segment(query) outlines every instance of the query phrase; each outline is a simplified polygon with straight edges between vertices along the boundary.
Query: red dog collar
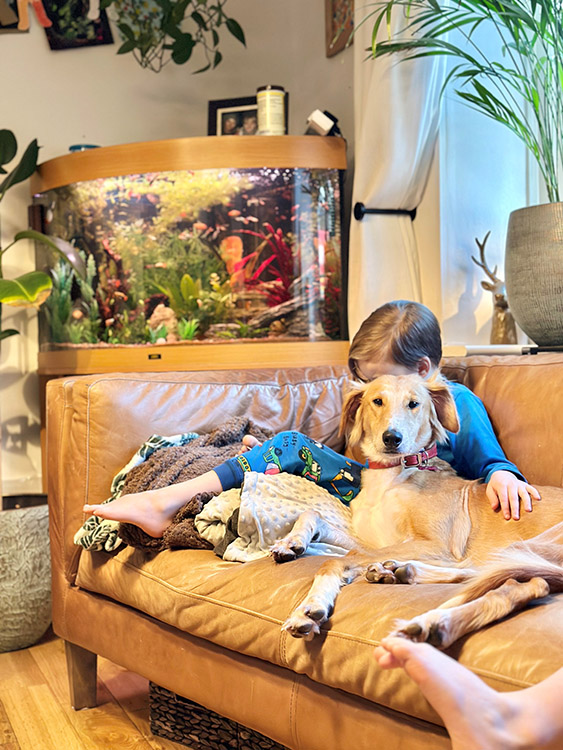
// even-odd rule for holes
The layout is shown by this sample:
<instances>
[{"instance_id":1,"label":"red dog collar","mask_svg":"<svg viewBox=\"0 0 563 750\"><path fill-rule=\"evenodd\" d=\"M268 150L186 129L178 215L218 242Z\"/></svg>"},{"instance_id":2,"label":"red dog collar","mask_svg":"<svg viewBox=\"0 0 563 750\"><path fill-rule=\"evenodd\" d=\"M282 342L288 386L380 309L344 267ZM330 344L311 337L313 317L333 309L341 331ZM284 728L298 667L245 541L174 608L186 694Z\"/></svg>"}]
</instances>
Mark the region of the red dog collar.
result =
<instances>
[{"instance_id":1,"label":"red dog collar","mask_svg":"<svg viewBox=\"0 0 563 750\"><path fill-rule=\"evenodd\" d=\"M373 469L379 469L388 468L394 466L402 465L406 467L415 467L421 470L427 470L436 471L438 467L428 465L429 459L433 458L437 456L437 447L435 443L428 448L411 455L398 457L389 463L385 463L372 461L368 461L368 468Z\"/></svg>"}]
</instances>

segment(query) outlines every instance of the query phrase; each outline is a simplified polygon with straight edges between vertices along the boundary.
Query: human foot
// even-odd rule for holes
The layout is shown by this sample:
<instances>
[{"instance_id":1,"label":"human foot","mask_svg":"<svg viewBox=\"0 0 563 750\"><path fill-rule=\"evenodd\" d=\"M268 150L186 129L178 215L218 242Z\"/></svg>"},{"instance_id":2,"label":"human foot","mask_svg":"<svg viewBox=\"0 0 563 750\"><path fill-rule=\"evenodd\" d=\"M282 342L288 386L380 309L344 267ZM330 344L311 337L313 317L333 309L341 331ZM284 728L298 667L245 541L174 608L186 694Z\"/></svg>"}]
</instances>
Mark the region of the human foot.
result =
<instances>
[{"instance_id":1,"label":"human foot","mask_svg":"<svg viewBox=\"0 0 563 750\"><path fill-rule=\"evenodd\" d=\"M143 492L134 494L124 495L108 503L100 504L87 504L83 505L83 511L104 519L133 524L139 527L149 535L158 538L162 537L164 531L170 524L177 510L171 511L155 497L155 493L149 492Z\"/></svg>"},{"instance_id":2,"label":"human foot","mask_svg":"<svg viewBox=\"0 0 563 750\"><path fill-rule=\"evenodd\" d=\"M161 537L172 521L177 511L195 495L204 492L220 493L222 489L218 476L214 471L209 471L195 478L176 484L154 490L122 496L108 503L100 504L85 504L82 510L108 520L134 524L153 537Z\"/></svg>"},{"instance_id":3,"label":"human foot","mask_svg":"<svg viewBox=\"0 0 563 750\"><path fill-rule=\"evenodd\" d=\"M419 687L426 698L442 718L451 738L453 750L524 750L528 748L553 747L553 735L548 728L550 716L542 717L537 704L545 705L545 701L534 701L530 697L539 686L516 692L498 693L481 681L477 676L454 660L426 643L414 643L404 638L387 637L375 651L375 656L380 666L385 669L401 667Z\"/></svg>"}]
</instances>

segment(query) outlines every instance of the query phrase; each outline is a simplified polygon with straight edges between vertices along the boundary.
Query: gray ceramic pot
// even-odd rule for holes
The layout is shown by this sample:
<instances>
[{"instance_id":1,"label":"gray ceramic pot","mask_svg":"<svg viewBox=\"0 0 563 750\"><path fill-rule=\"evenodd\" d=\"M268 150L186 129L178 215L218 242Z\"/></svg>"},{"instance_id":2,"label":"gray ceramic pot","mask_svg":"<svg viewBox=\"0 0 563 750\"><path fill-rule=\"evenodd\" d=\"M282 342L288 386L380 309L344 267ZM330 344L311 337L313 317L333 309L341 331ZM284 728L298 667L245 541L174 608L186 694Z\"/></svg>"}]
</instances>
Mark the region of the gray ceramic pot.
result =
<instances>
[{"instance_id":1,"label":"gray ceramic pot","mask_svg":"<svg viewBox=\"0 0 563 750\"><path fill-rule=\"evenodd\" d=\"M519 326L536 344L546 346L563 345L563 203L552 203L519 209L510 214L507 236L505 262L505 278L507 295L511 311Z\"/></svg>"},{"instance_id":2,"label":"gray ceramic pot","mask_svg":"<svg viewBox=\"0 0 563 750\"><path fill-rule=\"evenodd\" d=\"M47 504L34 507L25 507L0 511L0 653L27 647L39 640L49 627L51 619L50 565Z\"/></svg>"}]
</instances>

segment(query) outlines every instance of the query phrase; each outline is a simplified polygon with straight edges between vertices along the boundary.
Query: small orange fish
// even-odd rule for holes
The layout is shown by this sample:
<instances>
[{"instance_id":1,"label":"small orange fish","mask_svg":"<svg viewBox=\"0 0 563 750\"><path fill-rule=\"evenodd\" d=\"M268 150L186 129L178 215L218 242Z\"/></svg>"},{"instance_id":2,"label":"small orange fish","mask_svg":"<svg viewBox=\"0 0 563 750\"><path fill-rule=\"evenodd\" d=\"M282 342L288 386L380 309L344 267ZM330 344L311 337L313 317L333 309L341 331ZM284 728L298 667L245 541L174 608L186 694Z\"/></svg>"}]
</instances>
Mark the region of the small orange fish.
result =
<instances>
[{"instance_id":1,"label":"small orange fish","mask_svg":"<svg viewBox=\"0 0 563 750\"><path fill-rule=\"evenodd\" d=\"M228 216L231 217L237 217L241 215L241 213L240 211L236 209L233 209L228 212Z\"/></svg>"},{"instance_id":2,"label":"small orange fish","mask_svg":"<svg viewBox=\"0 0 563 750\"><path fill-rule=\"evenodd\" d=\"M202 232L208 228L206 224L200 221L194 222L193 227L194 231Z\"/></svg>"}]
</instances>

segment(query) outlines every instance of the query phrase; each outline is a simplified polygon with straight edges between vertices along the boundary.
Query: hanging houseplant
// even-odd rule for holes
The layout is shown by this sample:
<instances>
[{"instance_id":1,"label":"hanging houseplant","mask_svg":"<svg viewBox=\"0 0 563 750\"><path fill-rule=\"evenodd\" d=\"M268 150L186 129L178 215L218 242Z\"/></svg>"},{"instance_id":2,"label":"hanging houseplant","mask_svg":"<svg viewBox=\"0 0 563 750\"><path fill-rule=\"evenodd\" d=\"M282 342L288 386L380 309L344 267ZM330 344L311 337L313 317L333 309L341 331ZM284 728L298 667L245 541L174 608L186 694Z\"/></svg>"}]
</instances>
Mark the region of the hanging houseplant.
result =
<instances>
[{"instance_id":1,"label":"hanging houseplant","mask_svg":"<svg viewBox=\"0 0 563 750\"><path fill-rule=\"evenodd\" d=\"M4 508L0 476L0 499L2 503L0 514L0 570L7 574L0 577L0 652L26 647L38 641L51 622L50 594L50 573L47 505L27 501L26 507ZM4 279L2 264L4 255L23 239L30 239L44 243L71 263L79 275L84 274L81 260L70 243L49 237L32 230L23 230L4 248L0 247L0 341L17 334L17 329L2 329L2 308L4 304L38 308L50 294L52 283L51 277L41 271L33 271L11 279ZM13 132L0 129L0 202L11 187L28 179L36 169L39 148L36 140L31 142L14 168L9 173L4 167L17 156L17 142Z\"/></svg>"},{"instance_id":2,"label":"hanging houseplant","mask_svg":"<svg viewBox=\"0 0 563 750\"><path fill-rule=\"evenodd\" d=\"M392 0L378 3L362 22L371 21L373 26L371 55L375 57L399 54L403 60L442 54L454 60L443 87L453 83L455 94L469 106L508 128L523 142L535 160L543 179L550 204L521 209L512 213L509 222L505 266L507 292L511 309L519 325L536 343L546 345L563 344L563 264L562 257L563 209L560 180L563 171L563 16L561 0L516 0L512 2L491 0ZM476 34L483 24L495 29L500 45L499 59L486 55L476 42ZM395 9L404 12L407 19L405 36L377 40L380 29L390 25L391 14Z\"/></svg>"},{"instance_id":3,"label":"hanging houseplant","mask_svg":"<svg viewBox=\"0 0 563 750\"><path fill-rule=\"evenodd\" d=\"M188 62L197 48L202 51L205 59L204 65L194 72L199 73L216 67L222 61L222 54L219 49L221 31L226 30L245 46L245 35L239 23L225 14L224 7L228 0L147 0L141 3L130 0L101 0L100 8L109 10L110 16L116 23L123 40L117 54L132 53L137 62L143 67L158 72L170 61L180 65Z\"/></svg>"}]
</instances>

